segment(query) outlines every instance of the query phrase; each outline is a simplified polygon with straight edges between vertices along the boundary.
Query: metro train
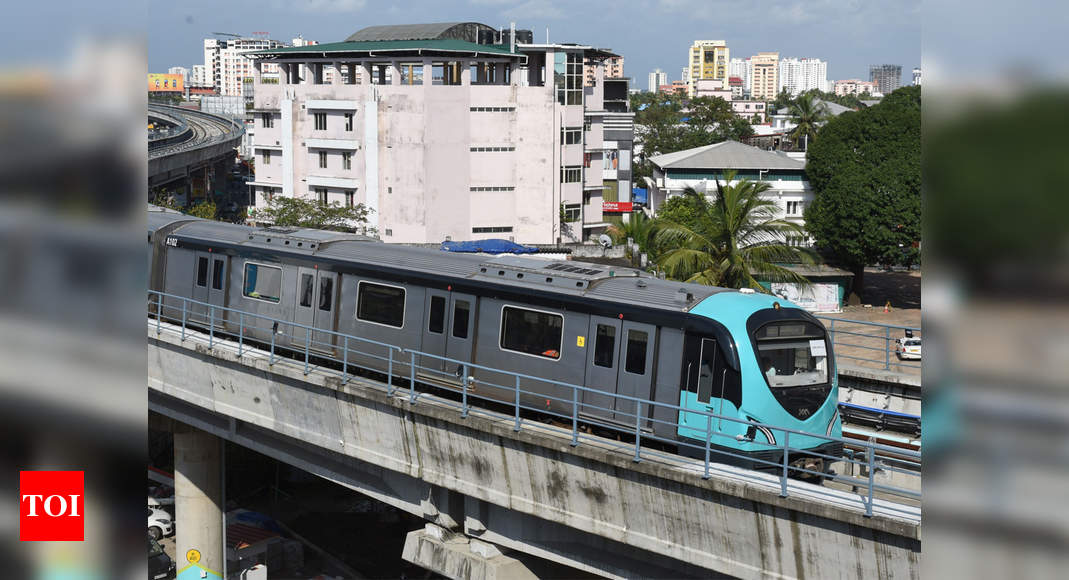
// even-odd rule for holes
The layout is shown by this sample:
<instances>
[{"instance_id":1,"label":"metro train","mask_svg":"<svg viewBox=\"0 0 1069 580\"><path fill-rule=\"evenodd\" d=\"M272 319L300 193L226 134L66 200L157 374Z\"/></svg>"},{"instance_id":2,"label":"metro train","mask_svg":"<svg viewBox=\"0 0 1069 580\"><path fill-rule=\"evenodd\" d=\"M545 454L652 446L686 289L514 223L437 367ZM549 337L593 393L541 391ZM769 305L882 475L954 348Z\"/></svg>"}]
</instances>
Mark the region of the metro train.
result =
<instances>
[{"instance_id":1,"label":"metro train","mask_svg":"<svg viewBox=\"0 0 1069 580\"><path fill-rule=\"evenodd\" d=\"M482 369L488 367L585 387L578 397L580 420L589 425L636 429L635 401L618 395L754 422L760 425L713 419L712 448L747 458L713 455L713 460L756 468L769 467L753 459L780 463L784 433L777 426L815 435L790 434L790 463L812 469L825 467L819 456L841 457L842 444L825 437L842 438L833 347L821 322L804 310L776 296L659 279L637 270L577 262L508 256L484 257L388 244L363 236L299 228L255 227L203 220L152 207L148 213L150 289L310 328L291 327L289 332L247 323L244 337L276 346L341 359L343 348L335 332L417 351L418 382L447 389L459 387L464 362L481 367L470 371L476 396L512 404L514 376ZM707 415L652 404L641 406L640 427L662 441L671 441L679 453L705 448ZM522 379L522 406L571 417L573 389L552 383ZM237 334L239 323L235 314L194 305L186 313L188 323ZM387 349L350 340L347 363L386 373ZM182 307L178 299L163 298L164 317L177 318Z\"/></svg>"}]
</instances>

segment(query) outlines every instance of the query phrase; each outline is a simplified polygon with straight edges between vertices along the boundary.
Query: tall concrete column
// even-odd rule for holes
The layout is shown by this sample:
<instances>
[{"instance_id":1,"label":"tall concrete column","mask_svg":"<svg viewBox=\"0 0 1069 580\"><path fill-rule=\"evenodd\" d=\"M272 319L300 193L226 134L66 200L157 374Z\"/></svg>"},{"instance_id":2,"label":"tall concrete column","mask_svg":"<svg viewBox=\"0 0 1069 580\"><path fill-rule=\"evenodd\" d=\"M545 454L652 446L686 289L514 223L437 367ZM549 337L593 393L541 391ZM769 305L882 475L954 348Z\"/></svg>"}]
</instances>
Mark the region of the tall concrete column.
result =
<instances>
[{"instance_id":1,"label":"tall concrete column","mask_svg":"<svg viewBox=\"0 0 1069 580\"><path fill-rule=\"evenodd\" d=\"M463 86L468 86L472 84L471 73L471 61L463 60L458 62L460 69L460 84Z\"/></svg>"},{"instance_id":2,"label":"tall concrete column","mask_svg":"<svg viewBox=\"0 0 1069 580\"><path fill-rule=\"evenodd\" d=\"M176 535L176 566L178 580L202 579L221 579L224 567L222 494L221 477L221 441L209 433L185 425L177 424L174 434Z\"/></svg>"}]
</instances>

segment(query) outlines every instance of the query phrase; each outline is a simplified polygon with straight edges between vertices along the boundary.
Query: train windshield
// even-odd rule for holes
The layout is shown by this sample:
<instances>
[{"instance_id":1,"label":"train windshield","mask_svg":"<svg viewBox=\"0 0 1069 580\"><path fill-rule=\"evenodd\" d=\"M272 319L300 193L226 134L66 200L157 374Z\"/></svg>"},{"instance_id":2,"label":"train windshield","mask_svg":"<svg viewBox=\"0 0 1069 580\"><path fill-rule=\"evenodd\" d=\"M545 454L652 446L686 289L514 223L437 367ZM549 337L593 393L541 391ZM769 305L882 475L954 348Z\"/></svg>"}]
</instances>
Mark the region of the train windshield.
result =
<instances>
[{"instance_id":1,"label":"train windshield","mask_svg":"<svg viewBox=\"0 0 1069 580\"><path fill-rule=\"evenodd\" d=\"M756 342L760 367L770 387L789 387L819 385L828 382L828 354L824 331L818 325L803 321L780 321L765 325L756 332Z\"/></svg>"}]
</instances>

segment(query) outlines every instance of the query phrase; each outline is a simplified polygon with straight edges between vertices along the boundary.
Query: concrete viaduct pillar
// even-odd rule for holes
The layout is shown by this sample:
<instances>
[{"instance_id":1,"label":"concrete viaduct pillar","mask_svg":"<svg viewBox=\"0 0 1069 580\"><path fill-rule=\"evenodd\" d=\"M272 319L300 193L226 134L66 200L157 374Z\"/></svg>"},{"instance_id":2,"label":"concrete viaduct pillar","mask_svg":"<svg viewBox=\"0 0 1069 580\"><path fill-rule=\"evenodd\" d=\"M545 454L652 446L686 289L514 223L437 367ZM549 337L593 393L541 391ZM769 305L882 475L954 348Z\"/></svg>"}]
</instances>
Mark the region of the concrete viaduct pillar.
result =
<instances>
[{"instance_id":1,"label":"concrete viaduct pillar","mask_svg":"<svg viewBox=\"0 0 1069 580\"><path fill-rule=\"evenodd\" d=\"M223 531L221 442L216 436L176 422L174 435L176 534L176 566L178 580L209 579L222 579L224 565Z\"/></svg>"}]
</instances>

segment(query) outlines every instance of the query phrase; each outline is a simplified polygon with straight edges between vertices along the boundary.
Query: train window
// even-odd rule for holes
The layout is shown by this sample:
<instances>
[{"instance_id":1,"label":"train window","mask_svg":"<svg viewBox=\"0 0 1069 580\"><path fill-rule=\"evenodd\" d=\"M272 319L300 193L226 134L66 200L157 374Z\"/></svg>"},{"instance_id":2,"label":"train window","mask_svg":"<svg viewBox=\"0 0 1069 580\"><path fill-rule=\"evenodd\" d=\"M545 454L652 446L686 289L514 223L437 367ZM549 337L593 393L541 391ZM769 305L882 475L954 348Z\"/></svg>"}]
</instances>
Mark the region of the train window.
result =
<instances>
[{"instance_id":1,"label":"train window","mask_svg":"<svg viewBox=\"0 0 1069 580\"><path fill-rule=\"evenodd\" d=\"M357 319L368 322L399 328L403 327L405 300L405 288L376 284L361 281L358 285Z\"/></svg>"},{"instance_id":2,"label":"train window","mask_svg":"<svg viewBox=\"0 0 1069 580\"><path fill-rule=\"evenodd\" d=\"M823 330L817 325L803 321L790 322L782 321L767 324L755 333L760 367L770 387L788 387L824 384L828 381L827 345Z\"/></svg>"},{"instance_id":3,"label":"train window","mask_svg":"<svg viewBox=\"0 0 1069 580\"><path fill-rule=\"evenodd\" d=\"M468 338L469 321L470 303L467 301L456 300L454 305L453 322L453 326L452 335L457 338L464 339Z\"/></svg>"},{"instance_id":4,"label":"train window","mask_svg":"<svg viewBox=\"0 0 1069 580\"><path fill-rule=\"evenodd\" d=\"M612 326L597 324L596 331L594 357L593 364L601 367L610 368L614 366L616 328Z\"/></svg>"},{"instance_id":5,"label":"train window","mask_svg":"<svg viewBox=\"0 0 1069 580\"><path fill-rule=\"evenodd\" d=\"M645 374L646 366L646 355L648 340L648 333L632 329L628 331L627 342L627 348L625 370L630 373L640 375Z\"/></svg>"},{"instance_id":6,"label":"train window","mask_svg":"<svg viewBox=\"0 0 1069 580\"><path fill-rule=\"evenodd\" d=\"M319 310L328 312L332 309L333 289L333 278L322 276L320 276L320 283Z\"/></svg>"},{"instance_id":7,"label":"train window","mask_svg":"<svg viewBox=\"0 0 1069 580\"><path fill-rule=\"evenodd\" d=\"M444 333L445 298L440 296L432 296L429 316L428 327L429 332L440 334Z\"/></svg>"},{"instance_id":8,"label":"train window","mask_svg":"<svg viewBox=\"0 0 1069 580\"><path fill-rule=\"evenodd\" d=\"M246 263L244 274L243 295L247 297L276 303L280 301L282 274L282 268L250 263Z\"/></svg>"},{"instance_id":9,"label":"train window","mask_svg":"<svg viewBox=\"0 0 1069 580\"><path fill-rule=\"evenodd\" d=\"M697 400L702 403L709 403L713 386L716 357L717 353L716 342L710 339L702 339L701 344L701 349L700 360L698 369Z\"/></svg>"},{"instance_id":10,"label":"train window","mask_svg":"<svg viewBox=\"0 0 1069 580\"><path fill-rule=\"evenodd\" d=\"M554 314L507 306L503 308L500 341L500 348L534 356L550 358L555 360L559 359L563 336L563 316Z\"/></svg>"},{"instance_id":11,"label":"train window","mask_svg":"<svg viewBox=\"0 0 1069 580\"><path fill-rule=\"evenodd\" d=\"M208 257L198 257L197 278L196 282L197 286L203 287L207 286L208 266Z\"/></svg>"},{"instance_id":12,"label":"train window","mask_svg":"<svg viewBox=\"0 0 1069 580\"><path fill-rule=\"evenodd\" d=\"M223 273L224 261L220 259L215 259L213 262L212 285L213 289L218 290L222 290L223 286Z\"/></svg>"},{"instance_id":13,"label":"train window","mask_svg":"<svg viewBox=\"0 0 1069 580\"><path fill-rule=\"evenodd\" d=\"M312 299L314 280L313 276L310 274L301 274L301 282L299 295L300 299L299 303L301 307L310 307Z\"/></svg>"}]
</instances>

